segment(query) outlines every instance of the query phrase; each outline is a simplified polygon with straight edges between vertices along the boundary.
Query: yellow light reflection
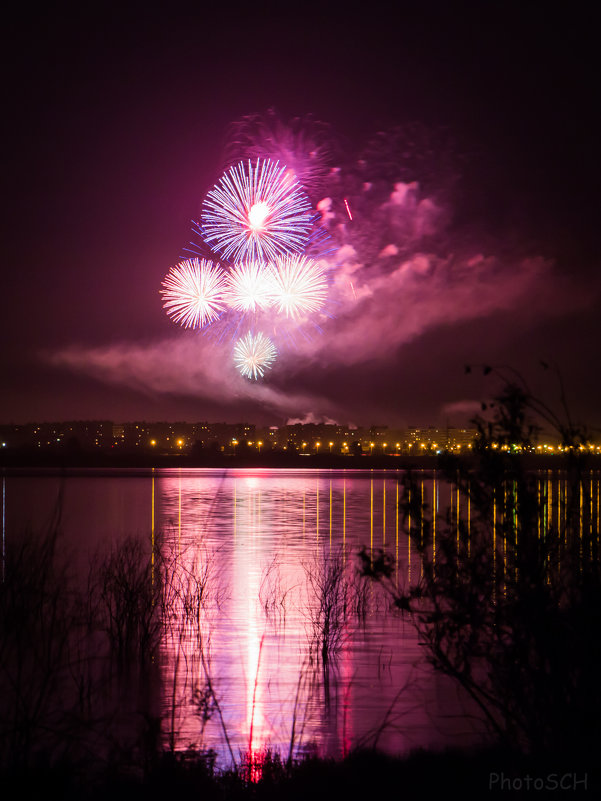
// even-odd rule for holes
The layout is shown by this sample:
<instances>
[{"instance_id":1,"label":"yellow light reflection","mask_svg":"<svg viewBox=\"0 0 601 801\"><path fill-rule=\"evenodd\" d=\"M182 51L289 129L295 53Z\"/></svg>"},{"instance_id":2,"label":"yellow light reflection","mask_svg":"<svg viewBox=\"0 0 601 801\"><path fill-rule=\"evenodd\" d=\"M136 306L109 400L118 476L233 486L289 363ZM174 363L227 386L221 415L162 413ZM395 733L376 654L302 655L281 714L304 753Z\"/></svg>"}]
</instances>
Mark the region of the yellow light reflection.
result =
<instances>
[{"instance_id":1,"label":"yellow light reflection","mask_svg":"<svg viewBox=\"0 0 601 801\"><path fill-rule=\"evenodd\" d=\"M318 544L319 542L319 478L316 481L316 538Z\"/></svg>"},{"instance_id":2,"label":"yellow light reflection","mask_svg":"<svg viewBox=\"0 0 601 801\"><path fill-rule=\"evenodd\" d=\"M374 523L373 514L374 510L373 489L373 477L370 481L370 556L373 556L373 531Z\"/></svg>"},{"instance_id":3,"label":"yellow light reflection","mask_svg":"<svg viewBox=\"0 0 601 801\"><path fill-rule=\"evenodd\" d=\"M151 489L151 579L154 587L155 552L155 468L152 468Z\"/></svg>"},{"instance_id":4,"label":"yellow light reflection","mask_svg":"<svg viewBox=\"0 0 601 801\"><path fill-rule=\"evenodd\" d=\"M436 471L434 471L433 476L432 503L432 517L433 547L432 555L433 561L434 566L436 562L436 526L437 504L437 490Z\"/></svg>"},{"instance_id":5,"label":"yellow light reflection","mask_svg":"<svg viewBox=\"0 0 601 801\"><path fill-rule=\"evenodd\" d=\"M396 569L397 587L398 585L399 553L399 482L397 478L396 483L396 489L395 512L395 559Z\"/></svg>"},{"instance_id":6,"label":"yellow light reflection","mask_svg":"<svg viewBox=\"0 0 601 801\"><path fill-rule=\"evenodd\" d=\"M329 544L331 550L332 542L332 482L330 478L329 487Z\"/></svg>"},{"instance_id":7,"label":"yellow light reflection","mask_svg":"<svg viewBox=\"0 0 601 801\"><path fill-rule=\"evenodd\" d=\"M346 478L343 481L343 552L346 560Z\"/></svg>"},{"instance_id":8,"label":"yellow light reflection","mask_svg":"<svg viewBox=\"0 0 601 801\"><path fill-rule=\"evenodd\" d=\"M386 481L384 478L383 483L383 547L385 547L386 539Z\"/></svg>"}]
</instances>

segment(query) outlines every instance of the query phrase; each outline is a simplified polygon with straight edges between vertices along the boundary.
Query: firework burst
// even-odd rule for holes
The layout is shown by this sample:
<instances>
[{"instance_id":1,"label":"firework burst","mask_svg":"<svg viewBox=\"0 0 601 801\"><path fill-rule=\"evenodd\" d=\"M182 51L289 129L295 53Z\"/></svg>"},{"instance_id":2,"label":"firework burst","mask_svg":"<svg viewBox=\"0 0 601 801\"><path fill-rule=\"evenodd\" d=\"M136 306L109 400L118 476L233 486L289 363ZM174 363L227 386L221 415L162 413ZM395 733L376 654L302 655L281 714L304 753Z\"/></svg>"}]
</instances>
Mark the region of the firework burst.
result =
<instances>
[{"instance_id":1,"label":"firework burst","mask_svg":"<svg viewBox=\"0 0 601 801\"><path fill-rule=\"evenodd\" d=\"M171 268L162 283L163 306L169 316L176 322L187 328L199 328L217 319L225 307L224 295L225 285L225 273L220 267L205 259L192 258L181 262L175 267Z\"/></svg>"},{"instance_id":2,"label":"firework burst","mask_svg":"<svg viewBox=\"0 0 601 801\"><path fill-rule=\"evenodd\" d=\"M323 307L327 292L327 283L324 270L319 262L305 256L286 256L277 260L271 279L271 287L273 302L278 312L284 314L288 317L299 318L307 314L318 311Z\"/></svg>"},{"instance_id":3,"label":"firework burst","mask_svg":"<svg viewBox=\"0 0 601 801\"><path fill-rule=\"evenodd\" d=\"M227 152L233 164L241 158L270 158L290 167L302 185L305 192L316 201L322 197L322 185L332 165L339 161L340 155L337 139L329 125L310 114L289 119L283 119L273 108L264 113L258 113L245 116L230 125Z\"/></svg>"},{"instance_id":4,"label":"firework burst","mask_svg":"<svg viewBox=\"0 0 601 801\"><path fill-rule=\"evenodd\" d=\"M271 278L272 270L262 263L254 261L235 265L226 277L226 303L236 311L247 312L267 309L273 302L271 291Z\"/></svg>"},{"instance_id":5,"label":"firework burst","mask_svg":"<svg viewBox=\"0 0 601 801\"><path fill-rule=\"evenodd\" d=\"M201 221L204 240L227 259L238 260L268 260L283 255L302 251L308 239L313 219L308 198L301 189L294 175L285 167L280 167L278 162L258 158L254 167L251 161L238 163L227 172L205 198L201 214Z\"/></svg>"},{"instance_id":6,"label":"firework burst","mask_svg":"<svg viewBox=\"0 0 601 801\"><path fill-rule=\"evenodd\" d=\"M260 332L255 336L250 331L238 341L234 348L234 361L235 365L242 375L250 379L256 380L264 375L264 371L270 368L277 355L277 351L269 338Z\"/></svg>"}]
</instances>

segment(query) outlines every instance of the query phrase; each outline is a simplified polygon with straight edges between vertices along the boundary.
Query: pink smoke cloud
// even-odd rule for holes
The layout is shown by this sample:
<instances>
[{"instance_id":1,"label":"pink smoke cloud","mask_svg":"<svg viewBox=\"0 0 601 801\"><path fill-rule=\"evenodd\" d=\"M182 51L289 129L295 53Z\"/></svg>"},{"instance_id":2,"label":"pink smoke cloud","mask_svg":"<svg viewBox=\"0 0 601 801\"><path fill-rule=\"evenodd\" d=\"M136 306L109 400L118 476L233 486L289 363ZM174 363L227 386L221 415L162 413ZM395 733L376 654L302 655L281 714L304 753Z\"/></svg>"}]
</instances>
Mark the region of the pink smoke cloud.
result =
<instances>
[{"instance_id":1,"label":"pink smoke cloud","mask_svg":"<svg viewBox=\"0 0 601 801\"><path fill-rule=\"evenodd\" d=\"M87 374L101 381L126 386L142 392L157 394L178 394L224 402L250 401L285 415L306 413L312 409L320 409L324 414L332 410L331 402L317 395L283 391L268 383L251 382L243 378L233 366L231 358L231 344L217 345L201 335L183 331L180 336L166 340L144 344L124 343L99 347L72 346L45 356L49 361L56 366Z\"/></svg>"},{"instance_id":2,"label":"pink smoke cloud","mask_svg":"<svg viewBox=\"0 0 601 801\"><path fill-rule=\"evenodd\" d=\"M552 262L540 256L526 258L502 255L502 248L454 241L448 232L449 212L431 198L421 197L418 182L396 182L377 198L369 185L363 184L352 221L335 211L342 206L327 196L316 205L337 246L328 258L331 280L329 305L325 313L311 318L321 331L318 335L305 319L300 323L313 334L276 341L279 353L272 371L260 382L249 382L237 373L231 359L232 343L219 344L198 333L182 332L164 341L141 344L126 343L92 348L73 346L46 356L52 364L90 375L97 379L157 394L177 394L226 402L250 401L300 421L341 418L339 407L327 397L337 393L328 382L328 371L370 362L386 364L405 345L433 330L496 315L513 315L532 324L544 318L587 306L596 292L576 290L567 276L556 273ZM309 369L320 372L321 393L299 391ZM272 335L283 328L281 321L266 317L265 328Z\"/></svg>"},{"instance_id":3,"label":"pink smoke cloud","mask_svg":"<svg viewBox=\"0 0 601 801\"><path fill-rule=\"evenodd\" d=\"M299 424L303 425L308 424L315 424L338 425L338 421L324 415L317 415L312 412L310 412L301 417L290 418L286 421L286 425L294 425Z\"/></svg>"}]
</instances>

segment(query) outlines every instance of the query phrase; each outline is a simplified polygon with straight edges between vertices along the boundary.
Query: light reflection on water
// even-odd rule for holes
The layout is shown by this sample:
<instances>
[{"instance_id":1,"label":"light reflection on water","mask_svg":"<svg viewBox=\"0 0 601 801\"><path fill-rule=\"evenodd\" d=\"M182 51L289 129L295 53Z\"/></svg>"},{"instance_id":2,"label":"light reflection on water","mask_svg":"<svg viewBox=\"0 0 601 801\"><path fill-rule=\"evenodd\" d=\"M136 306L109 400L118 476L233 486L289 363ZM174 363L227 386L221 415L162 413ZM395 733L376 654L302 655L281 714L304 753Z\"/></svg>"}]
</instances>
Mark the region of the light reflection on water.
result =
<instances>
[{"instance_id":1,"label":"light reflection on water","mask_svg":"<svg viewBox=\"0 0 601 801\"><path fill-rule=\"evenodd\" d=\"M145 539L150 549L177 566L181 579L194 572L203 576L203 594L196 627L185 622L182 609L166 630L161 649L161 708L164 743L173 748L215 748L223 765L245 752L277 747L285 758L290 750L314 747L319 753L339 756L358 744L379 746L395 752L469 742L482 737L482 731L465 715L472 711L453 684L428 666L410 621L391 612L386 598L371 586L367 597L361 596L355 576L358 548L384 549L396 559L395 580L400 587L419 580L421 565L404 531L399 511L403 490L394 471L351 471L176 470L76 472L64 478L52 473L29 476L7 475L2 478L2 543L28 525L33 529L48 521L60 490L62 498L62 526L68 541L78 549L74 568L84 573L90 555L131 535ZM599 473L582 482L576 497L570 497L565 476L542 470L538 476L538 491L543 511L538 524L541 538L562 524L572 503L579 510L581 527L599 530ZM315 588L327 564L343 564L348 593L346 613L340 625L341 647L324 663L314 638ZM456 488L440 481L435 473L423 471L416 490L441 516L433 529L435 555L439 522L449 509L449 522L470 521L473 510ZM505 515L507 487L495 502L494 517ZM497 543L500 561L505 551L505 543ZM355 610L368 602L365 618ZM421 522L408 520L414 531ZM211 688L219 706L211 702Z\"/></svg>"},{"instance_id":2,"label":"light reflection on water","mask_svg":"<svg viewBox=\"0 0 601 801\"><path fill-rule=\"evenodd\" d=\"M173 677L175 664L180 666L175 693L164 693L164 713L175 721L177 747L211 747L223 754L226 730L234 756L274 746L284 753L312 745L321 753L340 755L359 743L401 751L419 745L440 745L459 732L468 738L473 728L457 717L463 708L452 685L425 665L411 624L390 612L387 599L373 587L368 591L370 608L366 619L356 614L357 551L363 544L371 549L385 548L398 560L397 579L407 580L412 555L399 524L399 488L395 474L383 471L360 475L328 471L312 472L239 470L226 473L163 471L155 479L156 516L163 526L162 545L190 564L200 554L212 564L213 591L223 598L218 610L211 602L202 623L207 670L193 661L199 643L189 639L180 650L165 649L163 669L166 676ZM310 576L315 580L327 561L342 561L349 586L348 610L342 623L341 649L324 663L313 643L312 610L316 603ZM215 711L203 728L193 700L209 678L220 700L223 721Z\"/></svg>"}]
</instances>

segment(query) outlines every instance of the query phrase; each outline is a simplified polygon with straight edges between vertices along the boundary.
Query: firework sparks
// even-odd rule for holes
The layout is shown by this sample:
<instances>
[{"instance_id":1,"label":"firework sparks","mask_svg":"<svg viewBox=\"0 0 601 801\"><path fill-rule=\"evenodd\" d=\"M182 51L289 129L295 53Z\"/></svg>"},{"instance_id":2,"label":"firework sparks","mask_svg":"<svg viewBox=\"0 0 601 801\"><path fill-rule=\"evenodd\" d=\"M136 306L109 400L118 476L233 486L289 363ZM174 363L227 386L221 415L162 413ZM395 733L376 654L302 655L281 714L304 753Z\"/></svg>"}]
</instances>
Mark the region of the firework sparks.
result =
<instances>
[{"instance_id":1,"label":"firework sparks","mask_svg":"<svg viewBox=\"0 0 601 801\"><path fill-rule=\"evenodd\" d=\"M307 194L317 201L322 195L322 187L332 163L339 159L339 150L336 138L331 128L328 124L317 119L311 114L286 120L280 117L273 108L265 113L253 114L244 117L230 125L228 151L232 164L242 158L254 160L259 157L277 160L291 168Z\"/></svg>"},{"instance_id":2,"label":"firework sparks","mask_svg":"<svg viewBox=\"0 0 601 801\"><path fill-rule=\"evenodd\" d=\"M236 260L268 260L284 254L302 251L308 239L312 222L312 216L309 201L295 178L286 167L280 167L278 162L258 158L254 167L251 161L238 163L228 171L208 194L204 202L201 216L203 235L206 242L226 258Z\"/></svg>"},{"instance_id":3,"label":"firework sparks","mask_svg":"<svg viewBox=\"0 0 601 801\"><path fill-rule=\"evenodd\" d=\"M226 280L226 301L230 307L238 311L247 312L267 309L273 302L271 288L271 269L260 262L252 262L235 265L228 274Z\"/></svg>"},{"instance_id":4,"label":"firework sparks","mask_svg":"<svg viewBox=\"0 0 601 801\"><path fill-rule=\"evenodd\" d=\"M234 363L242 375L250 379L256 380L264 375L264 371L271 368L271 364L275 360L277 352L271 340L260 332L255 337L250 331L237 342L234 349Z\"/></svg>"},{"instance_id":5,"label":"firework sparks","mask_svg":"<svg viewBox=\"0 0 601 801\"><path fill-rule=\"evenodd\" d=\"M217 319L224 308L225 273L220 267L205 259L192 258L181 262L170 270L162 283L163 306L169 316L176 322L187 328L199 328Z\"/></svg>"},{"instance_id":6,"label":"firework sparks","mask_svg":"<svg viewBox=\"0 0 601 801\"><path fill-rule=\"evenodd\" d=\"M327 290L327 284L324 271L319 262L304 256L288 256L277 260L271 281L273 302L278 312L283 313L288 317L298 318L309 313L319 311L322 307L325 301Z\"/></svg>"}]
</instances>

